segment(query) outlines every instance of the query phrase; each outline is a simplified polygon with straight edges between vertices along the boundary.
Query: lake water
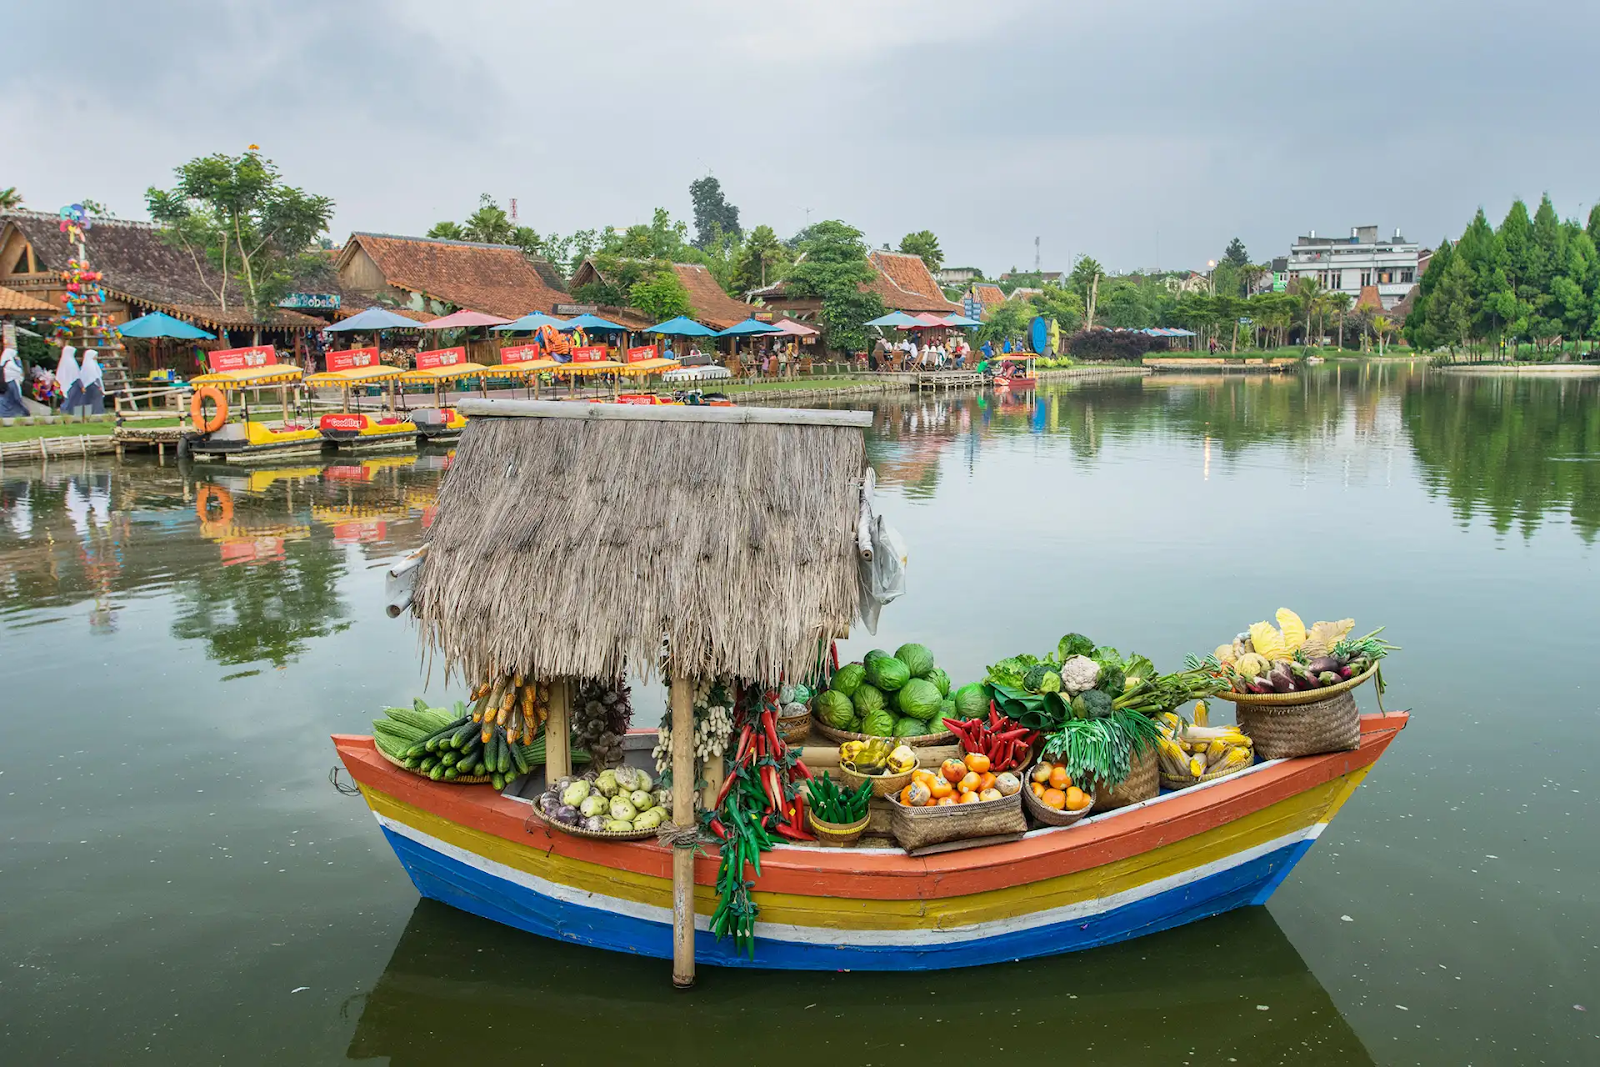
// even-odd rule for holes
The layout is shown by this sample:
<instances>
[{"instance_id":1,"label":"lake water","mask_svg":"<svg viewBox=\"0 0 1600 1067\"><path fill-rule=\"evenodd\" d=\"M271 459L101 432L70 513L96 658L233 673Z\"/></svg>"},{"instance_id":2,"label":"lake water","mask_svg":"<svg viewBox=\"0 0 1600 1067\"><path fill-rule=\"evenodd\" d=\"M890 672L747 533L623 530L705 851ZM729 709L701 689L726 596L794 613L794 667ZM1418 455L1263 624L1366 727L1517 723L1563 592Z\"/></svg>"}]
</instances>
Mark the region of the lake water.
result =
<instances>
[{"instance_id":1,"label":"lake water","mask_svg":"<svg viewBox=\"0 0 1600 1067\"><path fill-rule=\"evenodd\" d=\"M1594 381L1460 377L1403 365L1340 365L1280 378L1179 377L1054 384L1010 402L973 396L883 401L869 444L888 514L911 544L910 592L841 652L923 640L960 685L1009 653L1046 651L1072 629L1171 667L1287 604L1310 620L1350 615L1404 647L1388 662L1386 707L1414 709L1413 721L1269 905L1090 954L932 975L702 973L693 995L673 994L666 962L621 958L523 935L419 899L362 804L330 786L331 731L364 731L377 710L427 691L414 631L382 614L382 567L425 541L445 454L261 472L96 460L0 470L0 1062L11 1063L570 1063L597 1056L658 1063L888 1065L1009 1057L1087 1064L1600 1063L1598 785L1587 776L1596 754L1596 538L1600 531L1600 401ZM656 722L663 694L636 690L636 724Z\"/></svg>"}]
</instances>

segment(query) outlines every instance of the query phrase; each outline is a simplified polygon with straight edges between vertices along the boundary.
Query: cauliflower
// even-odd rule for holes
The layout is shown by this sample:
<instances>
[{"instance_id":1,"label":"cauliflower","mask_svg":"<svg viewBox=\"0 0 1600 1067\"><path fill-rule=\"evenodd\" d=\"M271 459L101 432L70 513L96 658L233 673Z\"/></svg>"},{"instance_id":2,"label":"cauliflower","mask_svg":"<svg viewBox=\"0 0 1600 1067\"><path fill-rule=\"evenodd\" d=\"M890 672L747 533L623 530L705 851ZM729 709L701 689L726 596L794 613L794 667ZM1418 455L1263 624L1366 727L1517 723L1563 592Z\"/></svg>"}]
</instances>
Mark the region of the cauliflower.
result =
<instances>
[{"instance_id":1,"label":"cauliflower","mask_svg":"<svg viewBox=\"0 0 1600 1067\"><path fill-rule=\"evenodd\" d=\"M1062 691L1074 696L1085 691L1095 688L1100 676L1100 666L1086 656L1074 656L1066 661L1060 669Z\"/></svg>"}]
</instances>

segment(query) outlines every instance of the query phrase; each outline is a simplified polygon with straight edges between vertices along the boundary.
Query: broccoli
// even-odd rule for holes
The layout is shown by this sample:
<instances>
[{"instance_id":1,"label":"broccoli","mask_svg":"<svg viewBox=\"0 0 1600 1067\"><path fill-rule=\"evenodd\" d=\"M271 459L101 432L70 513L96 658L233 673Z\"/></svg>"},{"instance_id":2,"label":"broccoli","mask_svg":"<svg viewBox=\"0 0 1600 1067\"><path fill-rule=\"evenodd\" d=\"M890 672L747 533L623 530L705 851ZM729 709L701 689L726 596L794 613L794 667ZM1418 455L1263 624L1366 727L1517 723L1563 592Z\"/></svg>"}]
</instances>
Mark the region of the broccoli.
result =
<instances>
[{"instance_id":1,"label":"broccoli","mask_svg":"<svg viewBox=\"0 0 1600 1067\"><path fill-rule=\"evenodd\" d=\"M1073 698L1071 705L1074 717L1081 719L1097 719L1110 717L1113 709L1112 698L1101 690L1091 689L1080 694Z\"/></svg>"}]
</instances>

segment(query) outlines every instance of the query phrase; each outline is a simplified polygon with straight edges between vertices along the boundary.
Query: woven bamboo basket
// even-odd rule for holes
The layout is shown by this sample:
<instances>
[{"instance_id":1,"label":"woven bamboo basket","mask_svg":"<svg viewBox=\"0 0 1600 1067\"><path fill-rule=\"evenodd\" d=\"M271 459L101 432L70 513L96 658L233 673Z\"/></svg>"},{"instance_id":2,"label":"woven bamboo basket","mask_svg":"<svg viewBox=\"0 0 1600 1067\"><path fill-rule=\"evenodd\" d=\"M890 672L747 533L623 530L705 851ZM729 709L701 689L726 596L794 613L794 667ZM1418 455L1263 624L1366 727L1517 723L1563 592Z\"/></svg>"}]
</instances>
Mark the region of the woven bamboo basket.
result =
<instances>
[{"instance_id":1,"label":"woven bamboo basket","mask_svg":"<svg viewBox=\"0 0 1600 1067\"><path fill-rule=\"evenodd\" d=\"M1023 790L1011 797L974 803L913 808L901 804L895 796L888 797L891 807L891 831L898 845L909 851L947 842L989 836L1026 833L1027 825L1022 806Z\"/></svg>"},{"instance_id":2,"label":"woven bamboo basket","mask_svg":"<svg viewBox=\"0 0 1600 1067\"><path fill-rule=\"evenodd\" d=\"M1168 775L1165 770L1161 770L1159 777L1159 783L1161 788L1169 790L1179 790L1239 773L1253 766L1253 761L1241 766L1225 769L1208 770L1205 774L1198 778L1187 777L1179 778Z\"/></svg>"},{"instance_id":3,"label":"woven bamboo basket","mask_svg":"<svg viewBox=\"0 0 1600 1067\"><path fill-rule=\"evenodd\" d=\"M820 844L829 847L848 847L853 845L859 840L870 821L870 814L851 824L837 824L821 820L808 810L808 821Z\"/></svg>"},{"instance_id":4,"label":"woven bamboo basket","mask_svg":"<svg viewBox=\"0 0 1600 1067\"><path fill-rule=\"evenodd\" d=\"M656 837L658 832L656 828L626 832L606 831L592 831L579 826L571 826L551 819L535 806L532 810L532 817L547 826L574 836L597 840L620 841L637 841ZM526 828L531 832L532 828L529 824Z\"/></svg>"},{"instance_id":5,"label":"woven bamboo basket","mask_svg":"<svg viewBox=\"0 0 1600 1067\"><path fill-rule=\"evenodd\" d=\"M872 787L872 796L881 798L896 794L910 783L915 773L920 767L920 759L908 770L899 774L866 775L852 770L840 764L837 769L840 776L852 789L858 789L863 782L870 782Z\"/></svg>"},{"instance_id":6,"label":"woven bamboo basket","mask_svg":"<svg viewBox=\"0 0 1600 1067\"><path fill-rule=\"evenodd\" d=\"M460 776L455 779L439 779L437 783L456 785L490 783L493 776ZM375 744L376 751L387 761L403 770L428 780L432 780L429 775L418 770L406 767L402 761L395 759ZM514 777L516 772L514 771L509 777Z\"/></svg>"},{"instance_id":7,"label":"woven bamboo basket","mask_svg":"<svg viewBox=\"0 0 1600 1067\"><path fill-rule=\"evenodd\" d=\"M1241 707L1249 706L1262 707L1282 707L1310 705L1324 702L1351 691L1373 677L1381 668L1381 661L1376 661L1364 672L1337 684L1316 689L1302 690L1286 693L1257 694L1226 691L1215 694L1217 698L1234 702Z\"/></svg>"},{"instance_id":8,"label":"woven bamboo basket","mask_svg":"<svg viewBox=\"0 0 1600 1067\"><path fill-rule=\"evenodd\" d=\"M1154 798L1160 794L1159 767L1155 748L1153 746L1142 754L1135 754L1130 761L1130 772L1127 778L1112 787L1090 779L1085 782L1096 798L1095 807L1102 812L1112 810Z\"/></svg>"},{"instance_id":9,"label":"woven bamboo basket","mask_svg":"<svg viewBox=\"0 0 1600 1067\"><path fill-rule=\"evenodd\" d=\"M809 712L803 715L777 719L777 725L778 731L785 744L792 746L803 745L810 734L812 723L812 717Z\"/></svg>"},{"instance_id":10,"label":"woven bamboo basket","mask_svg":"<svg viewBox=\"0 0 1600 1067\"><path fill-rule=\"evenodd\" d=\"M1261 706L1241 703L1235 712L1239 728L1252 739L1255 753L1260 759L1277 759L1353 750L1359 747L1360 737L1359 711L1352 693L1347 689L1329 698L1312 703ZM1297 696L1309 694L1279 694L1283 696Z\"/></svg>"},{"instance_id":11,"label":"woven bamboo basket","mask_svg":"<svg viewBox=\"0 0 1600 1067\"><path fill-rule=\"evenodd\" d=\"M947 730L939 733L906 737L890 738L898 744L905 744L912 747L931 747L951 744L955 738L954 734ZM819 719L813 716L812 727L813 731L828 739L840 743L853 740L869 740L876 735L837 730L828 726Z\"/></svg>"},{"instance_id":12,"label":"woven bamboo basket","mask_svg":"<svg viewBox=\"0 0 1600 1067\"><path fill-rule=\"evenodd\" d=\"M1095 798L1093 793L1089 793L1090 805L1078 811L1057 810L1046 805L1038 798L1034 796L1030 788L1024 787L1020 794L1023 798L1025 808L1036 821L1046 825L1059 827L1073 825L1092 812L1095 806Z\"/></svg>"}]
</instances>

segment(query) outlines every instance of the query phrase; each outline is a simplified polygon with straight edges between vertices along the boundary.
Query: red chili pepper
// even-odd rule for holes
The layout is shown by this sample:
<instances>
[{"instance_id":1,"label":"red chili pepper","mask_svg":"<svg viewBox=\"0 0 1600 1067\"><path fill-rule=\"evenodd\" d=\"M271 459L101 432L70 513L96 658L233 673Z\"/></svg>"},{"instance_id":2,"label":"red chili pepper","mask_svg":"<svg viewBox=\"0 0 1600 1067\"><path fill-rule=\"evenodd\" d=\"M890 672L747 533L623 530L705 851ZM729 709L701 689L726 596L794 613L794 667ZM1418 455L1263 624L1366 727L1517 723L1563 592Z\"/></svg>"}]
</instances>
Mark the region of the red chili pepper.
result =
<instances>
[{"instance_id":1,"label":"red chili pepper","mask_svg":"<svg viewBox=\"0 0 1600 1067\"><path fill-rule=\"evenodd\" d=\"M763 710L761 719L763 728L769 743L769 752L774 755L780 754L783 750L775 728L775 718L771 710Z\"/></svg>"},{"instance_id":2,"label":"red chili pepper","mask_svg":"<svg viewBox=\"0 0 1600 1067\"><path fill-rule=\"evenodd\" d=\"M720 810L734 783L736 776L736 772L730 771L721 787L713 808Z\"/></svg>"},{"instance_id":3,"label":"red chili pepper","mask_svg":"<svg viewBox=\"0 0 1600 1067\"><path fill-rule=\"evenodd\" d=\"M782 836L795 841L806 842L815 842L815 837L809 833L786 823L779 822L774 828L776 832Z\"/></svg>"},{"instance_id":4,"label":"red chili pepper","mask_svg":"<svg viewBox=\"0 0 1600 1067\"><path fill-rule=\"evenodd\" d=\"M726 830L719 818L713 817L709 822L709 828L716 837L722 840L727 840L728 835Z\"/></svg>"},{"instance_id":5,"label":"red chili pepper","mask_svg":"<svg viewBox=\"0 0 1600 1067\"><path fill-rule=\"evenodd\" d=\"M796 759L793 769L797 776L811 781L814 777L809 768L801 760Z\"/></svg>"},{"instance_id":6,"label":"red chili pepper","mask_svg":"<svg viewBox=\"0 0 1600 1067\"><path fill-rule=\"evenodd\" d=\"M1014 740L1022 737L1031 732L1027 727L1017 728L1018 729L1007 730L996 735L998 739L1005 740Z\"/></svg>"},{"instance_id":7,"label":"red chili pepper","mask_svg":"<svg viewBox=\"0 0 1600 1067\"><path fill-rule=\"evenodd\" d=\"M735 763L742 763L748 754L748 748L753 738L753 729L751 724L747 723L742 730L736 752Z\"/></svg>"}]
</instances>

